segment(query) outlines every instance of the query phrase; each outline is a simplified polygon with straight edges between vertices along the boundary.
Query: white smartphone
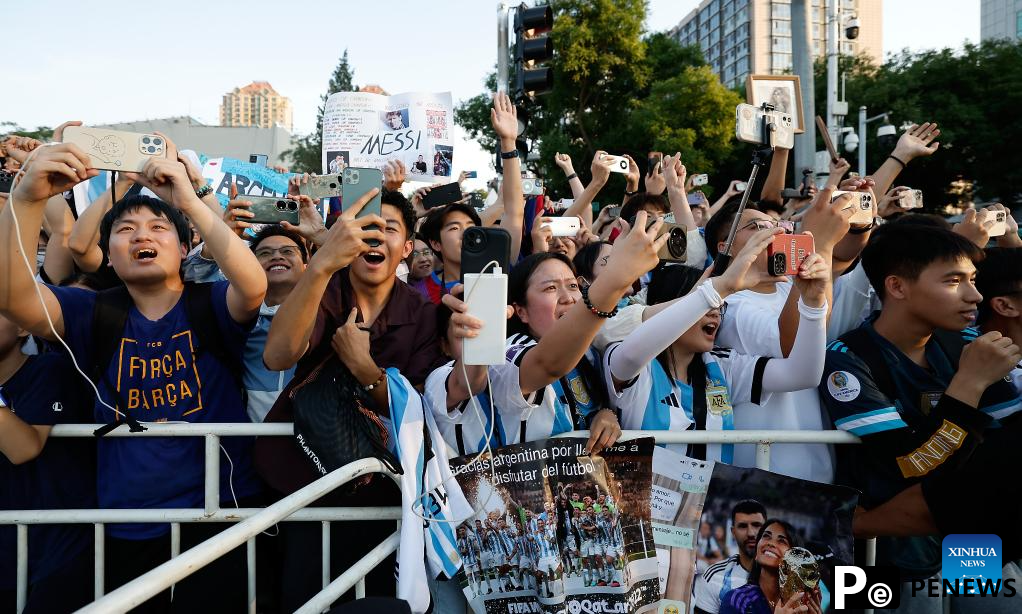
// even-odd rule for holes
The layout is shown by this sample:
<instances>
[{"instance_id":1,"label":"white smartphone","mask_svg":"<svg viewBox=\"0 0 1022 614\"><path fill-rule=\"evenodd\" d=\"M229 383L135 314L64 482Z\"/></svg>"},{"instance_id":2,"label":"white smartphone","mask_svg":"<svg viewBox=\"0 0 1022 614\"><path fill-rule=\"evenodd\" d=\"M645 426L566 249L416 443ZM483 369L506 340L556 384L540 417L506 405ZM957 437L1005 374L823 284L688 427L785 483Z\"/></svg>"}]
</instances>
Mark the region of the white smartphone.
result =
<instances>
[{"instance_id":1,"label":"white smartphone","mask_svg":"<svg viewBox=\"0 0 1022 614\"><path fill-rule=\"evenodd\" d=\"M868 224L873 221L873 203L870 193L838 190L832 192L831 203L833 203L839 198L846 195L851 197L848 205L843 208L842 211L851 209L853 214L849 218L849 223L854 224Z\"/></svg>"},{"instance_id":2,"label":"white smartphone","mask_svg":"<svg viewBox=\"0 0 1022 614\"><path fill-rule=\"evenodd\" d=\"M463 360L466 365L496 365L503 364L505 360L504 350L506 337L507 275L502 272L481 274L469 273L464 275L465 301L470 315L481 320L483 324L478 336L464 339Z\"/></svg>"},{"instance_id":3,"label":"white smartphone","mask_svg":"<svg viewBox=\"0 0 1022 614\"><path fill-rule=\"evenodd\" d=\"M744 192L748 189L748 185L747 182L737 182L735 186L735 189L739 192Z\"/></svg>"},{"instance_id":4,"label":"white smartphone","mask_svg":"<svg viewBox=\"0 0 1022 614\"><path fill-rule=\"evenodd\" d=\"M693 176L692 181L692 186L705 186L708 182L708 174L700 174Z\"/></svg>"},{"instance_id":5,"label":"white smartphone","mask_svg":"<svg viewBox=\"0 0 1022 614\"><path fill-rule=\"evenodd\" d=\"M988 228L988 233L990 237L996 237L1003 236L1007 230L1006 218L1007 212L1003 210L983 209L978 214L979 220L982 225L992 220L994 220L992 225Z\"/></svg>"},{"instance_id":6,"label":"white smartphone","mask_svg":"<svg viewBox=\"0 0 1022 614\"><path fill-rule=\"evenodd\" d=\"M146 163L153 158L164 158L168 155L164 138L154 134L127 132L81 126L69 126L63 132L63 142L74 144L90 157L90 167L103 170L141 172Z\"/></svg>"},{"instance_id":7,"label":"white smartphone","mask_svg":"<svg viewBox=\"0 0 1022 614\"><path fill-rule=\"evenodd\" d=\"M611 160L612 162L610 168L611 172L623 173L627 173L629 168L629 160L623 156L617 156L605 154L601 156L601 160Z\"/></svg>"},{"instance_id":8,"label":"white smartphone","mask_svg":"<svg viewBox=\"0 0 1022 614\"><path fill-rule=\"evenodd\" d=\"M902 192L899 198L899 204L902 209L913 209L923 207L923 195L921 190L917 189L911 189Z\"/></svg>"},{"instance_id":9,"label":"white smartphone","mask_svg":"<svg viewBox=\"0 0 1022 614\"><path fill-rule=\"evenodd\" d=\"M553 237L575 237L578 233L581 227L581 222L579 217L555 217L543 225L550 227L551 231Z\"/></svg>"}]
</instances>

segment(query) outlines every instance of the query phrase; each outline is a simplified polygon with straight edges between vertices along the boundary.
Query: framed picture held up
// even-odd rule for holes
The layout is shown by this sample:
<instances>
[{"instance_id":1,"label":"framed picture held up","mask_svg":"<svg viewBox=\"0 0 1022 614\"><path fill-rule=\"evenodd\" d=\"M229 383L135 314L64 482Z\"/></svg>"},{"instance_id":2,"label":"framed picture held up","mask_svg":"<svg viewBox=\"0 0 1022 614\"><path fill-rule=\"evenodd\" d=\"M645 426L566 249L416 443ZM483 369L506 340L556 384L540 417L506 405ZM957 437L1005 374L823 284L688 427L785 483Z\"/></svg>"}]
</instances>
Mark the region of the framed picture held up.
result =
<instances>
[{"instance_id":1,"label":"framed picture held up","mask_svg":"<svg viewBox=\"0 0 1022 614\"><path fill-rule=\"evenodd\" d=\"M799 77L795 75L748 75L746 82L746 90L747 102L758 107L765 102L772 104L776 110L791 114L795 124L794 133L799 134L804 132L805 123L803 111Z\"/></svg>"}]
</instances>

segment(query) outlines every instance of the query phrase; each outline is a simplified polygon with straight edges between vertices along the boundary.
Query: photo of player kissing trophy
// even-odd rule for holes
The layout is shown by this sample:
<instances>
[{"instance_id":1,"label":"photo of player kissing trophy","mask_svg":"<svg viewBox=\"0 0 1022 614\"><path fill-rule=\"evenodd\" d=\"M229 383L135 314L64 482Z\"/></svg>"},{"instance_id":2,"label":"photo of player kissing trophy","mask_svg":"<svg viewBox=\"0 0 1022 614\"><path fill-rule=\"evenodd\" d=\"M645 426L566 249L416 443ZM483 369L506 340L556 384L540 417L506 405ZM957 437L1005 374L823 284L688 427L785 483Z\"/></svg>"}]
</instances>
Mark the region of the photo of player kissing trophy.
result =
<instances>
[{"instance_id":1,"label":"photo of player kissing trophy","mask_svg":"<svg viewBox=\"0 0 1022 614\"><path fill-rule=\"evenodd\" d=\"M471 455L451 460L451 469L475 514L454 528L463 566L456 577L475 613L520 611L541 612L639 612L655 606L660 597L657 559L650 516L653 440L649 438L626 441L593 456L585 455L585 439L563 438L507 446L482 455L476 463Z\"/></svg>"}]
</instances>

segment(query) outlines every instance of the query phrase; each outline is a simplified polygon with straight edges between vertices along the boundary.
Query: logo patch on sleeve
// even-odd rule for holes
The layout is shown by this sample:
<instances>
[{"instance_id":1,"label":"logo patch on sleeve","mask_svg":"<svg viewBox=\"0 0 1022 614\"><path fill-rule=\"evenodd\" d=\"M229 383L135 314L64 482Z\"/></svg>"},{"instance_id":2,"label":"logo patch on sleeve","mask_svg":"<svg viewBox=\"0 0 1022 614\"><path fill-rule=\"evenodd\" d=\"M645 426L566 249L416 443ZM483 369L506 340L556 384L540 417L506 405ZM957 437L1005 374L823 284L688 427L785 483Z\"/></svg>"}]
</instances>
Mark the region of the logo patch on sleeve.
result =
<instances>
[{"instance_id":1,"label":"logo patch on sleeve","mask_svg":"<svg viewBox=\"0 0 1022 614\"><path fill-rule=\"evenodd\" d=\"M851 373L844 371L837 371L830 374L827 378L827 387L830 394L835 400L843 402L848 402L856 399L861 391L861 385L858 379Z\"/></svg>"}]
</instances>

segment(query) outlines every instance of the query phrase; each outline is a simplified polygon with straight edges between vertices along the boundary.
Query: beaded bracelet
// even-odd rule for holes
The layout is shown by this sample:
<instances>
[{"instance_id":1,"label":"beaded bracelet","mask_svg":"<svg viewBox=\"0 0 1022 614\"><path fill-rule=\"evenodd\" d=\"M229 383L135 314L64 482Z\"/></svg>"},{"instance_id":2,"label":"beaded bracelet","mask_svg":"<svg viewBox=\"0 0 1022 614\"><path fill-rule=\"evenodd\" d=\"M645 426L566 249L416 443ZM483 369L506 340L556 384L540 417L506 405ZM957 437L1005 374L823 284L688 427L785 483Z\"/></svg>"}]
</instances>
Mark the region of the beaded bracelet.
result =
<instances>
[{"instance_id":1,"label":"beaded bracelet","mask_svg":"<svg viewBox=\"0 0 1022 614\"><path fill-rule=\"evenodd\" d=\"M584 287L581 292L585 306L595 315L602 318L611 318L617 315L619 311L619 309L616 305L613 310L609 312L601 311L594 306L590 300L589 295L589 287Z\"/></svg>"},{"instance_id":2,"label":"beaded bracelet","mask_svg":"<svg viewBox=\"0 0 1022 614\"><path fill-rule=\"evenodd\" d=\"M371 384L363 386L363 389L368 392L369 392L382 385L383 385L387 375L386 371L380 368L380 378Z\"/></svg>"}]
</instances>

